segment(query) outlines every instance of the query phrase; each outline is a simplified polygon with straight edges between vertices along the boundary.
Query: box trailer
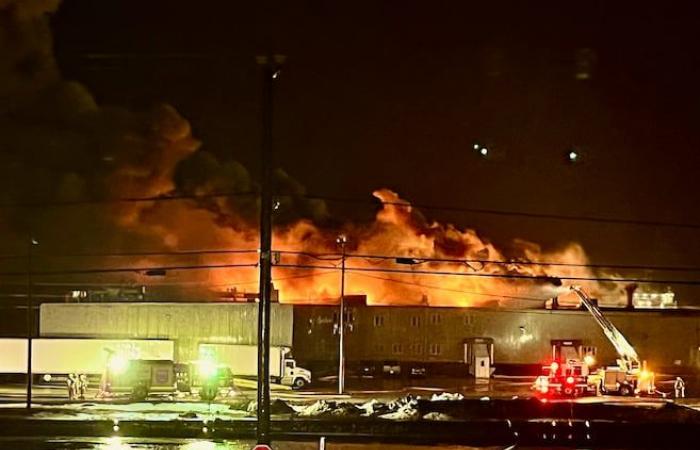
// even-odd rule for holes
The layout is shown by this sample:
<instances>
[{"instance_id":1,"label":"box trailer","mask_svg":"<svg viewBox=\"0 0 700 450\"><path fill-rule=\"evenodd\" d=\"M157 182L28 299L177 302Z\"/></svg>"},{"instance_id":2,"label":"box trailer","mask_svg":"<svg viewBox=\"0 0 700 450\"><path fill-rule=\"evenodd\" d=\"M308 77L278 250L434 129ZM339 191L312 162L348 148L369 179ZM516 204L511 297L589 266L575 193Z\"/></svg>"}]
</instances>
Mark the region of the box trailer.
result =
<instances>
[{"instance_id":1,"label":"box trailer","mask_svg":"<svg viewBox=\"0 0 700 450\"><path fill-rule=\"evenodd\" d=\"M203 343L199 345L200 360L210 361L227 366L234 376L256 378L258 371L258 350L257 345L215 344ZM290 357L290 347L270 346L270 374L273 381L298 388L302 387L311 382L311 372L296 365L296 361Z\"/></svg>"},{"instance_id":2,"label":"box trailer","mask_svg":"<svg viewBox=\"0 0 700 450\"><path fill-rule=\"evenodd\" d=\"M174 354L174 342L169 340L129 340L97 339L41 338L32 340L32 372L36 375L65 375L70 374L101 375L104 371L110 358L116 356L121 359L128 360L144 359L149 360L173 360ZM27 339L0 339L0 373L27 373Z\"/></svg>"}]
</instances>

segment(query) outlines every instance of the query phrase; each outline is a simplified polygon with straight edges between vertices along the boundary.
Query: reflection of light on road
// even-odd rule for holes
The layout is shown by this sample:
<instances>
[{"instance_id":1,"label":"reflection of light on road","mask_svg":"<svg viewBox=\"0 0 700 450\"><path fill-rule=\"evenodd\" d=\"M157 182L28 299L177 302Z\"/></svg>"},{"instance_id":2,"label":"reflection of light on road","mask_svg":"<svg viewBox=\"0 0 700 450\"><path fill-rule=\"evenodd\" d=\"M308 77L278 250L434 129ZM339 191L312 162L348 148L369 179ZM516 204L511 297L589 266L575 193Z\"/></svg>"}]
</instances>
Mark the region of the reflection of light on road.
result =
<instances>
[{"instance_id":1,"label":"reflection of light on road","mask_svg":"<svg viewBox=\"0 0 700 450\"><path fill-rule=\"evenodd\" d=\"M116 437L107 438L106 443L99 448L102 450L128 450L132 448L129 444L122 441L122 438L115 436Z\"/></svg>"},{"instance_id":2,"label":"reflection of light on road","mask_svg":"<svg viewBox=\"0 0 700 450\"><path fill-rule=\"evenodd\" d=\"M216 443L209 441L196 441L194 442L190 442L179 448L182 450L216 450Z\"/></svg>"}]
</instances>

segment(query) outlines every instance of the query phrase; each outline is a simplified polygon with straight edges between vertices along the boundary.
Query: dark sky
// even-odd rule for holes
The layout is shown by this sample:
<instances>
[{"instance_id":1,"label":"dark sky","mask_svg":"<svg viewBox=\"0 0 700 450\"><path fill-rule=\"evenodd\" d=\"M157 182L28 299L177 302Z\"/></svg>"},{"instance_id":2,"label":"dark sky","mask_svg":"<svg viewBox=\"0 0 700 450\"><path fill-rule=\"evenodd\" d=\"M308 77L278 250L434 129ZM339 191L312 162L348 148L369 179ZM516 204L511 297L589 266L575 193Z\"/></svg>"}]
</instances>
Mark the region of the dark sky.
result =
<instances>
[{"instance_id":1,"label":"dark sky","mask_svg":"<svg viewBox=\"0 0 700 450\"><path fill-rule=\"evenodd\" d=\"M269 49L289 56L288 64L278 88L275 135L280 165L314 194L369 198L375 188L388 187L417 203L645 220L700 223L698 176L699 63L698 15L681 2L638 2L610 7L605 1L536 2L261 2L65 0L52 22L58 60L65 77L85 83L100 103L143 108L155 102L171 102L192 125L204 148L223 158L230 156L257 171L259 82L253 57ZM596 262L654 264L700 264L699 230L567 222L433 211L428 216L471 227L499 242L521 237L552 245L568 240L581 241ZM474 141L488 144L492 151L487 161L472 150ZM567 164L564 154L575 147L583 154L580 164ZM590 79L576 79L582 64L587 66Z\"/></svg>"}]
</instances>

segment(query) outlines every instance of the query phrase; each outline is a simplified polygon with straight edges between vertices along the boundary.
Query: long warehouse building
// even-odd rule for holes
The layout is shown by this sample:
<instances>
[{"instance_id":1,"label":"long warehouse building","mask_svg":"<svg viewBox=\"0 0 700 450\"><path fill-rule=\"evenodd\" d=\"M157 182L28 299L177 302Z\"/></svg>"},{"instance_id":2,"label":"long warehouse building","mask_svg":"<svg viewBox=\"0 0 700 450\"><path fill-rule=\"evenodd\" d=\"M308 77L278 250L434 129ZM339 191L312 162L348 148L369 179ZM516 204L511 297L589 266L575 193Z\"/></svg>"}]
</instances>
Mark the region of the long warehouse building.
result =
<instances>
[{"instance_id":1,"label":"long warehouse building","mask_svg":"<svg viewBox=\"0 0 700 450\"><path fill-rule=\"evenodd\" d=\"M368 306L361 302L348 302L346 321L346 354L349 368L392 361L406 367L421 366L431 371L462 371L465 367L468 343L478 338L493 342L494 365L498 372L518 367L533 370L551 357L551 342L559 340L576 340L602 364L614 364L616 357L614 349L590 314L583 310L454 308L442 307ZM175 356L181 361L196 359L198 343L256 344L258 303L221 303L64 303L42 304L40 311L40 334L44 337L80 337L134 339L142 338L175 340ZM641 358L657 370L687 372L700 369L700 313L686 310L621 310L607 309L603 312L633 344ZM291 346L299 364L320 372L333 367L338 357L338 307L331 305L288 305L273 303L271 345Z\"/></svg>"}]
</instances>

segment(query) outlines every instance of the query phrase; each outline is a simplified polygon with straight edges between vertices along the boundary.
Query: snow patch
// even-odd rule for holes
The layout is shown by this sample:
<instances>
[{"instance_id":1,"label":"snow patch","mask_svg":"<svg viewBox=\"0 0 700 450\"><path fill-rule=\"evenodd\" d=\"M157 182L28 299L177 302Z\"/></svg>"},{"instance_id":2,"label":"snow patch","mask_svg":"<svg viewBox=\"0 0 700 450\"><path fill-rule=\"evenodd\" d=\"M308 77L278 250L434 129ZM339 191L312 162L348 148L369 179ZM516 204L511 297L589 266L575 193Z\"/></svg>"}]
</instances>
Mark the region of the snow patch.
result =
<instances>
[{"instance_id":1,"label":"snow patch","mask_svg":"<svg viewBox=\"0 0 700 450\"><path fill-rule=\"evenodd\" d=\"M454 420L454 418L446 414L438 412L432 412L425 414L423 417L424 420L437 421L450 421Z\"/></svg>"},{"instance_id":2,"label":"snow patch","mask_svg":"<svg viewBox=\"0 0 700 450\"><path fill-rule=\"evenodd\" d=\"M327 413L331 410L330 405L324 400L320 400L310 405L305 407L297 413L298 416L303 417L313 417L321 415Z\"/></svg>"},{"instance_id":3,"label":"snow patch","mask_svg":"<svg viewBox=\"0 0 700 450\"><path fill-rule=\"evenodd\" d=\"M459 393L450 393L444 392L440 394L435 394L431 397L431 401L460 401L464 399L463 395Z\"/></svg>"}]
</instances>

